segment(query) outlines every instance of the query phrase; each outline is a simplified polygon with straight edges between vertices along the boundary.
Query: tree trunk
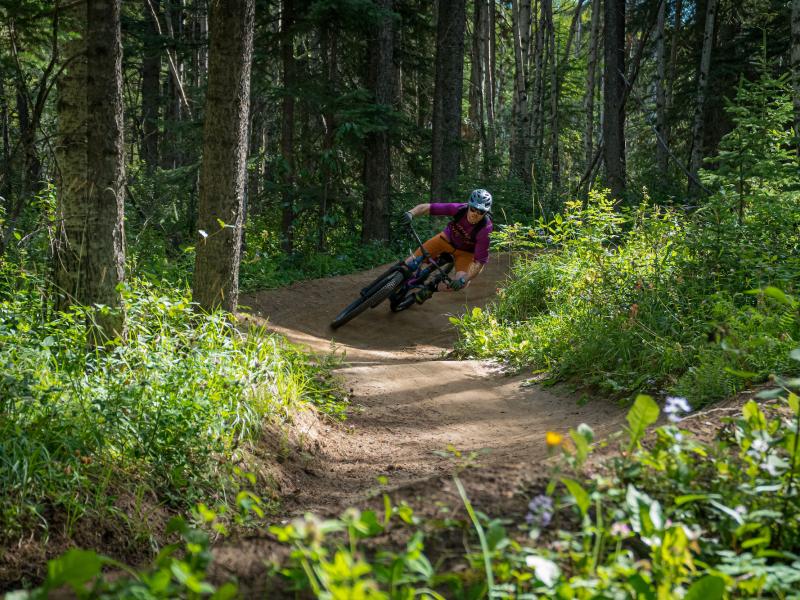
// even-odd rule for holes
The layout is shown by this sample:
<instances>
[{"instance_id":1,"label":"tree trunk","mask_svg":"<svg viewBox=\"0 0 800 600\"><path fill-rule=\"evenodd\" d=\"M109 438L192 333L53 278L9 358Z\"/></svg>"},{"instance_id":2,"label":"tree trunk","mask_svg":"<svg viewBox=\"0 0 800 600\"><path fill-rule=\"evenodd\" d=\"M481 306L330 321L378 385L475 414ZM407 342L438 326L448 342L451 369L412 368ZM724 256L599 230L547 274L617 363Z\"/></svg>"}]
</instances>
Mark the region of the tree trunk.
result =
<instances>
[{"instance_id":1,"label":"tree trunk","mask_svg":"<svg viewBox=\"0 0 800 600\"><path fill-rule=\"evenodd\" d=\"M604 6L605 39L604 50L605 65L604 72L604 119L603 123L604 157L607 184L614 199L620 200L624 198L626 186L625 145L624 129L625 115L624 100L626 88L625 77L625 0L606 0Z\"/></svg>"},{"instance_id":2,"label":"tree trunk","mask_svg":"<svg viewBox=\"0 0 800 600\"><path fill-rule=\"evenodd\" d=\"M485 161L492 160L496 151L495 132L495 105L496 83L495 79L496 51L495 14L495 0L475 0L479 2L484 15L481 20L483 28L482 39L482 49L484 85L483 83L484 94L483 105L486 118L486 142Z\"/></svg>"},{"instance_id":3,"label":"tree trunk","mask_svg":"<svg viewBox=\"0 0 800 600\"><path fill-rule=\"evenodd\" d=\"M600 39L599 33L601 0L592 0L592 9L589 39L588 59L585 102L584 103L586 122L584 132L584 147L586 166L587 170L593 161L594 151L594 95L596 82L598 47Z\"/></svg>"},{"instance_id":4,"label":"tree trunk","mask_svg":"<svg viewBox=\"0 0 800 600\"><path fill-rule=\"evenodd\" d=\"M670 123L673 100L673 92L677 75L677 57L679 46L683 12L682 9L682 0L675 0L675 10L671 40L670 53L669 76L667 86L665 108L666 115L665 132L665 140L669 148L670 136Z\"/></svg>"},{"instance_id":5,"label":"tree trunk","mask_svg":"<svg viewBox=\"0 0 800 600\"><path fill-rule=\"evenodd\" d=\"M437 42L435 64L434 108L432 139L432 156L431 197L432 201L440 201L452 195L456 190L460 159L461 107L463 87L464 41L466 17L466 0L440 0L438 8L437 31Z\"/></svg>"},{"instance_id":6,"label":"tree trunk","mask_svg":"<svg viewBox=\"0 0 800 600\"><path fill-rule=\"evenodd\" d=\"M116 310L95 313L89 337L90 346L98 346L115 337L124 337L124 316L121 296L118 287L124 278L125 247L124 230L124 194L125 172L123 131L124 127L122 87L122 53L120 24L121 0L88 0L86 46L87 54L86 107L92 123L87 129L87 177L88 181L85 248L86 252L86 272L81 274L83 295L77 299L83 305L103 304Z\"/></svg>"},{"instance_id":7,"label":"tree trunk","mask_svg":"<svg viewBox=\"0 0 800 600\"><path fill-rule=\"evenodd\" d=\"M335 173L337 160L335 147L336 115L332 102L327 102L323 118L324 135L323 140L323 161L320 167L322 179L322 192L319 205L319 218L317 248L318 252L323 252L326 244L326 220L331 196L336 197L336 182ZM338 79L337 55L338 37L336 29L327 24L323 24L321 31L322 66L324 70L328 97L333 98L337 97ZM394 65L390 63L389 69L384 76L391 80L391 87L396 81ZM389 29L389 36L393 38L393 32L390 24Z\"/></svg>"},{"instance_id":8,"label":"tree trunk","mask_svg":"<svg viewBox=\"0 0 800 600\"><path fill-rule=\"evenodd\" d=\"M365 141L365 159L364 178L365 192L362 222L362 239L365 242L389 240L390 220L391 163L389 132L385 130L369 133ZM368 84L374 95L375 103L387 110L391 110L395 99L393 72L393 24L391 16L394 0L377 0L376 3L385 14L369 43L369 65Z\"/></svg>"},{"instance_id":9,"label":"tree trunk","mask_svg":"<svg viewBox=\"0 0 800 600\"><path fill-rule=\"evenodd\" d=\"M210 36L208 86L203 137L203 155L200 178L198 228L207 234L198 239L193 287L194 300L209 311L219 307L232 312L236 310L238 297L238 273L240 264L248 125L255 0L229 0L225 2L212 2L210 6L209 30Z\"/></svg>"},{"instance_id":10,"label":"tree trunk","mask_svg":"<svg viewBox=\"0 0 800 600\"><path fill-rule=\"evenodd\" d=\"M542 10L539 2L534 2L534 21L538 15L533 48L533 60L534 66L531 108L532 113L530 138L534 144L531 150L532 154L532 160L537 164L540 157L540 146L543 135L544 117L544 105L543 101L544 91L544 72L546 65L545 54L546 48L545 27ZM538 175L533 180L541 181Z\"/></svg>"},{"instance_id":11,"label":"tree trunk","mask_svg":"<svg viewBox=\"0 0 800 600\"><path fill-rule=\"evenodd\" d=\"M701 167L704 154L703 142L704 136L704 112L713 43L716 18L717 0L708 0L700 64L697 85L697 97L695 109L690 164L690 174L688 189L690 195L696 195L700 189L697 180L698 173Z\"/></svg>"},{"instance_id":12,"label":"tree trunk","mask_svg":"<svg viewBox=\"0 0 800 600\"><path fill-rule=\"evenodd\" d=\"M76 2L64 12L65 30L75 34L65 44L65 58L76 57L65 67L57 81L57 141L56 148L57 170L57 192L56 231L54 249L54 281L56 292L55 310L66 310L73 304L80 304L86 299L82 287L85 281L88 264L87 246L90 207L88 203L87 160L87 98L86 91L87 73L85 37L86 33L86 2Z\"/></svg>"},{"instance_id":13,"label":"tree trunk","mask_svg":"<svg viewBox=\"0 0 800 600\"><path fill-rule=\"evenodd\" d=\"M281 45L283 76L283 92L281 138L281 153L283 162L282 193L282 235L281 244L283 251L289 253L293 251L294 239L294 122L294 80L296 67L294 56L294 0L283 0L283 13L281 17Z\"/></svg>"},{"instance_id":14,"label":"tree trunk","mask_svg":"<svg viewBox=\"0 0 800 600\"><path fill-rule=\"evenodd\" d=\"M466 133L470 141L480 140L483 116L482 105L483 89L482 72L481 41L480 37L483 26L481 20L482 13L480 1L474 1L470 54L470 74L468 94L468 127Z\"/></svg>"},{"instance_id":15,"label":"tree trunk","mask_svg":"<svg viewBox=\"0 0 800 600\"><path fill-rule=\"evenodd\" d=\"M512 116L510 158L511 173L525 183L525 187L529 187L531 182L529 137L530 123L530 113L528 109L528 75L530 35L531 27L531 5L529 1L512 0L512 25L515 65L515 73L512 106Z\"/></svg>"},{"instance_id":16,"label":"tree trunk","mask_svg":"<svg viewBox=\"0 0 800 600\"><path fill-rule=\"evenodd\" d=\"M662 0L659 5L657 20L655 46L656 44L656 70L655 85L656 107L656 164L659 175L663 178L667 176L668 162L668 155L665 136L666 128L666 83L665 79L666 71L665 32L666 10L666 0Z\"/></svg>"},{"instance_id":17,"label":"tree trunk","mask_svg":"<svg viewBox=\"0 0 800 600\"><path fill-rule=\"evenodd\" d=\"M159 134L158 125L160 101L161 45L158 29L152 19L148 19L147 33L144 44L141 75L142 121L141 157L149 171L153 171L158 164L158 152ZM154 9L157 13L159 9L159 0L150 0Z\"/></svg>"},{"instance_id":18,"label":"tree trunk","mask_svg":"<svg viewBox=\"0 0 800 600\"><path fill-rule=\"evenodd\" d=\"M559 114L558 107L560 91L559 79L558 50L556 46L553 16L552 0L543 0L542 4L543 16L546 20L551 56L551 82L550 97L551 119L551 158L552 190L554 197L559 193L561 184L560 177L559 144ZM567 56L569 49L569 41L564 55ZM580 3L577 10L579 14L580 8Z\"/></svg>"},{"instance_id":19,"label":"tree trunk","mask_svg":"<svg viewBox=\"0 0 800 600\"><path fill-rule=\"evenodd\" d=\"M792 32L791 53L792 75L793 91L794 121L797 153L800 158L800 0L792 0L791 34Z\"/></svg>"},{"instance_id":20,"label":"tree trunk","mask_svg":"<svg viewBox=\"0 0 800 600\"><path fill-rule=\"evenodd\" d=\"M2 179L0 179L0 195L4 198L8 197L8 188L12 172L11 161L11 151L9 135L9 111L8 102L5 93L5 86L4 77L0 75L0 124L2 140L2 156L3 164Z\"/></svg>"}]
</instances>

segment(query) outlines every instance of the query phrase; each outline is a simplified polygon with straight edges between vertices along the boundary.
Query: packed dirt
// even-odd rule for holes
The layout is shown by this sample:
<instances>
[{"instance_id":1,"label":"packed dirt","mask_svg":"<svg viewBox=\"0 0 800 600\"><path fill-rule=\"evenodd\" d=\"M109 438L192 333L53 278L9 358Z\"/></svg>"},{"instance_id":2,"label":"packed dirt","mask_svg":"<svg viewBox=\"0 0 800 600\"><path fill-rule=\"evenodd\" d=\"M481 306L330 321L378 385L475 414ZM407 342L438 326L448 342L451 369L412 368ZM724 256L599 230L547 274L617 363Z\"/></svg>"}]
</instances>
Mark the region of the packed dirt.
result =
<instances>
[{"instance_id":1,"label":"packed dirt","mask_svg":"<svg viewBox=\"0 0 800 600\"><path fill-rule=\"evenodd\" d=\"M403 499L423 513L443 502L456 507L459 503L451 478L455 463L446 450L453 447L465 455L477 452L477 467L462 476L472 500L495 515L524 510L523 484L547 473L546 431L565 432L585 421L601 436L618 429L623 419L623 409L602 399L579 405L578 396L566 390L526 384L531 374L507 375L489 361L448 359L456 334L448 317L491 301L508 270L509 256L494 257L482 275L461 293L439 293L420 306L393 315L385 302L335 331L328 328L331 319L386 267L351 275L298 283L282 289L251 294L240 299L248 318L287 336L292 341L320 353L334 352L344 360L337 372L351 396L351 409L344 425L310 419L304 430L305 451L296 453L294 473L279 478L284 518L309 512L327 515L336 514L348 506L364 506L381 491L389 490L394 500ZM263 538L246 542L238 540L217 549L215 561L245 580L255 561L262 563L270 553ZM379 486L377 477L386 476L389 486Z\"/></svg>"}]
</instances>

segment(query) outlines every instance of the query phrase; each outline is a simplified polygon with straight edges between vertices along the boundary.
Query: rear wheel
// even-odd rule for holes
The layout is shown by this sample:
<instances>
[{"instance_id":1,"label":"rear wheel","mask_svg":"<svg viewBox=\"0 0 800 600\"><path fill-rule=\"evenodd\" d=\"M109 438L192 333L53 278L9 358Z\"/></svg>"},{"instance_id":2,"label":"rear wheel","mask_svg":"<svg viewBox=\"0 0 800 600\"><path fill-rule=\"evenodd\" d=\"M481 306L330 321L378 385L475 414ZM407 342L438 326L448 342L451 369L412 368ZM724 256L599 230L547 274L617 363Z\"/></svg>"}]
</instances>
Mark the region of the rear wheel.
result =
<instances>
[{"instance_id":1,"label":"rear wheel","mask_svg":"<svg viewBox=\"0 0 800 600\"><path fill-rule=\"evenodd\" d=\"M349 305L338 314L331 323L331 327L335 329L345 324L363 312L369 307L375 307L392 294L395 290L403 281L403 274L399 272L394 272L387 277L382 285L380 285L374 293L368 296L359 298Z\"/></svg>"}]
</instances>

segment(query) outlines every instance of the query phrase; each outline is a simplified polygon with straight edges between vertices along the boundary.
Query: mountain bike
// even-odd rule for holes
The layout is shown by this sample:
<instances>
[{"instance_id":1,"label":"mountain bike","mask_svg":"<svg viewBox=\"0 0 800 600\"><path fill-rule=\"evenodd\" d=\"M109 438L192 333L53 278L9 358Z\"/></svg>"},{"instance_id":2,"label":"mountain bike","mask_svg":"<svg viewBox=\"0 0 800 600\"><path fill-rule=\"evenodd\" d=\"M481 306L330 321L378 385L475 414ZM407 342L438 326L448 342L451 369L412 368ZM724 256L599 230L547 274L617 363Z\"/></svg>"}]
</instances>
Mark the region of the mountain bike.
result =
<instances>
[{"instance_id":1,"label":"mountain bike","mask_svg":"<svg viewBox=\"0 0 800 600\"><path fill-rule=\"evenodd\" d=\"M368 308L374 308L388 298L392 312L399 312L408 308L418 302L417 293L424 289L435 291L439 284L443 282L449 286L452 282L449 275L454 265L454 257L448 253L444 253L433 259L425 248L413 226L410 222L408 228L413 240L421 252L421 256L417 256L408 263L401 261L391 267L372 282L361 290L358 298L342 310L333 320L330 325L334 330L362 313Z\"/></svg>"}]
</instances>

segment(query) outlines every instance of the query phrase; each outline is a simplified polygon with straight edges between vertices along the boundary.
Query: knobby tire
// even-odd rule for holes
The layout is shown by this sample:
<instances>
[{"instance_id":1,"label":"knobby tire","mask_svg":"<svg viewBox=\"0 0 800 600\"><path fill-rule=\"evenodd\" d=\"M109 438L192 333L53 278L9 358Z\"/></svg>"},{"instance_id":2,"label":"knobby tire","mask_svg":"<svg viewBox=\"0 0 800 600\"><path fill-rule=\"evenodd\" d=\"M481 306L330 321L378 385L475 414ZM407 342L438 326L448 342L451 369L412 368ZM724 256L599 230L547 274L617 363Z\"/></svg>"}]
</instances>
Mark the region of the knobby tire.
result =
<instances>
[{"instance_id":1,"label":"knobby tire","mask_svg":"<svg viewBox=\"0 0 800 600\"><path fill-rule=\"evenodd\" d=\"M331 323L331 327L335 329L343 325L362 313L369 307L374 307L390 296L403 281L403 273L396 272L389 275L386 279L385 283L378 288L373 294L365 297L360 297L340 312Z\"/></svg>"}]
</instances>

